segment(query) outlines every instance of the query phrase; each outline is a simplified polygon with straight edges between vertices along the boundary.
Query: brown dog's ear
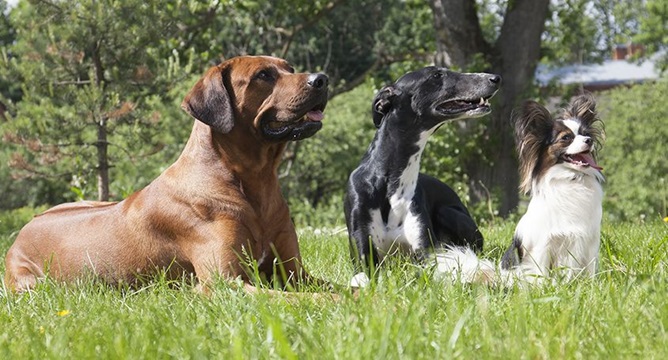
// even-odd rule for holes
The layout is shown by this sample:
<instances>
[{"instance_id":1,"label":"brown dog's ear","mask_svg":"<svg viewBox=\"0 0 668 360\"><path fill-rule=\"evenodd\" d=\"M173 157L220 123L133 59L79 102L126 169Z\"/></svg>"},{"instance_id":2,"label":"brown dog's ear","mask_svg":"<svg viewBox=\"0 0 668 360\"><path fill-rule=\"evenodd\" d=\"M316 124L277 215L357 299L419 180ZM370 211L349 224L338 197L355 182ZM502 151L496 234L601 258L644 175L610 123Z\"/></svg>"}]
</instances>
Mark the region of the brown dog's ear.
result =
<instances>
[{"instance_id":1,"label":"brown dog's ear","mask_svg":"<svg viewBox=\"0 0 668 360\"><path fill-rule=\"evenodd\" d=\"M222 133L226 133L230 132L234 125L234 118L233 111L229 95L223 83L223 79L224 69L219 66L208 71L203 78L198 81L186 96L181 106L186 112L196 119L208 125L215 130Z\"/></svg>"},{"instance_id":2,"label":"brown dog's ear","mask_svg":"<svg viewBox=\"0 0 668 360\"><path fill-rule=\"evenodd\" d=\"M384 117L390 110L392 106L392 99L397 96L402 92L391 85L383 88L378 92L373 101L372 110L374 124L376 128L380 128L382 121Z\"/></svg>"}]
</instances>

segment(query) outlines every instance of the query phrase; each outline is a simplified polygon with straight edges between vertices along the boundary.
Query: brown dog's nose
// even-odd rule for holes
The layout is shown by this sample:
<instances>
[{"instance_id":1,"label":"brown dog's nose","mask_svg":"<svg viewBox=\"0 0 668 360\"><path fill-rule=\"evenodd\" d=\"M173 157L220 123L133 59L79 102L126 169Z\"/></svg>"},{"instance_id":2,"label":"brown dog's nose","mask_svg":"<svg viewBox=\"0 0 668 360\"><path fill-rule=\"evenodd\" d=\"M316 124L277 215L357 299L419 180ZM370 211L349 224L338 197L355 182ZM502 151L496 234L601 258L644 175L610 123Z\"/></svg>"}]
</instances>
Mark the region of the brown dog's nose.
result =
<instances>
[{"instance_id":1,"label":"brown dog's nose","mask_svg":"<svg viewBox=\"0 0 668 360\"><path fill-rule=\"evenodd\" d=\"M322 73L316 73L314 74L310 74L307 81L307 84L312 87L318 89L325 87L328 85L328 76Z\"/></svg>"}]
</instances>

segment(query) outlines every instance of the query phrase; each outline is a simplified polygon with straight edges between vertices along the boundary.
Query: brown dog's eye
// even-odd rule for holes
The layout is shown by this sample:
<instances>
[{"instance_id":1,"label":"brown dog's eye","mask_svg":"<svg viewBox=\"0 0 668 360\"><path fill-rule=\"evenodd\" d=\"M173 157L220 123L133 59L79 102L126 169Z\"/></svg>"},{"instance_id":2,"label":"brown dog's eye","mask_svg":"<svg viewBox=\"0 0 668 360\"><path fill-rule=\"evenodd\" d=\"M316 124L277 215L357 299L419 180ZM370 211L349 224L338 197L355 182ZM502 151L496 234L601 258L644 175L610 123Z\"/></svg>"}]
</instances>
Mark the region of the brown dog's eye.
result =
<instances>
[{"instance_id":1,"label":"brown dog's eye","mask_svg":"<svg viewBox=\"0 0 668 360\"><path fill-rule=\"evenodd\" d=\"M268 70L260 70L255 76L256 79L259 79L265 81L273 81L274 79L273 74Z\"/></svg>"}]
</instances>

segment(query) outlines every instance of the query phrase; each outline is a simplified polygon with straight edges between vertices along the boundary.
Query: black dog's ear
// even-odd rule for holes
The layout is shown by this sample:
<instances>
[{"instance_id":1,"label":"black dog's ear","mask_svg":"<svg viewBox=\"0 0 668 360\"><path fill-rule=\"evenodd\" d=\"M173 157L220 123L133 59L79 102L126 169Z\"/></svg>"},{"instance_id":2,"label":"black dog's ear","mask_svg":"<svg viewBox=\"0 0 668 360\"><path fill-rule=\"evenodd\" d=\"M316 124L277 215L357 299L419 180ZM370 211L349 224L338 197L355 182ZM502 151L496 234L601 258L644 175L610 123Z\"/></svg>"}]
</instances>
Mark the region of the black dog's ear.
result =
<instances>
[{"instance_id":1,"label":"black dog's ear","mask_svg":"<svg viewBox=\"0 0 668 360\"><path fill-rule=\"evenodd\" d=\"M372 109L373 119L376 128L379 128L382 122L383 117L388 113L392 106L392 99L397 96L401 95L401 91L397 89L391 85L389 85L381 89L376 95L373 101Z\"/></svg>"},{"instance_id":2,"label":"black dog's ear","mask_svg":"<svg viewBox=\"0 0 668 360\"><path fill-rule=\"evenodd\" d=\"M229 95L223 83L223 78L226 68L222 65L210 69L194 86L186 96L181 106L186 112L196 119L208 125L215 130L222 133L226 133L230 132L234 125L234 118L233 111Z\"/></svg>"}]
</instances>

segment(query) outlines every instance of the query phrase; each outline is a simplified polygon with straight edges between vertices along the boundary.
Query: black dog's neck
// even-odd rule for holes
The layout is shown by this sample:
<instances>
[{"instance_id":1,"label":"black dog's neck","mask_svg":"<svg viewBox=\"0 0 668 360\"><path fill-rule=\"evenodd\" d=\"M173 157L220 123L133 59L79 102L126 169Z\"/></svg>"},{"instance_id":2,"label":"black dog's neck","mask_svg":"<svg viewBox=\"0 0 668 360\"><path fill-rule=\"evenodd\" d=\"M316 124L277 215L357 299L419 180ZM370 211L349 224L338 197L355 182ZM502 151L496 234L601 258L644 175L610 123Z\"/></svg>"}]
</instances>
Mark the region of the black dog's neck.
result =
<instances>
[{"instance_id":1,"label":"black dog's neck","mask_svg":"<svg viewBox=\"0 0 668 360\"><path fill-rule=\"evenodd\" d=\"M435 129L420 131L416 129L411 129L407 131L397 131L386 124L381 125L372 142L368 154L368 163L372 167L371 171L380 178L385 180L383 185L387 188L388 197L392 195L398 190L412 193L416 185L420 167L421 156L428 138Z\"/></svg>"}]
</instances>

